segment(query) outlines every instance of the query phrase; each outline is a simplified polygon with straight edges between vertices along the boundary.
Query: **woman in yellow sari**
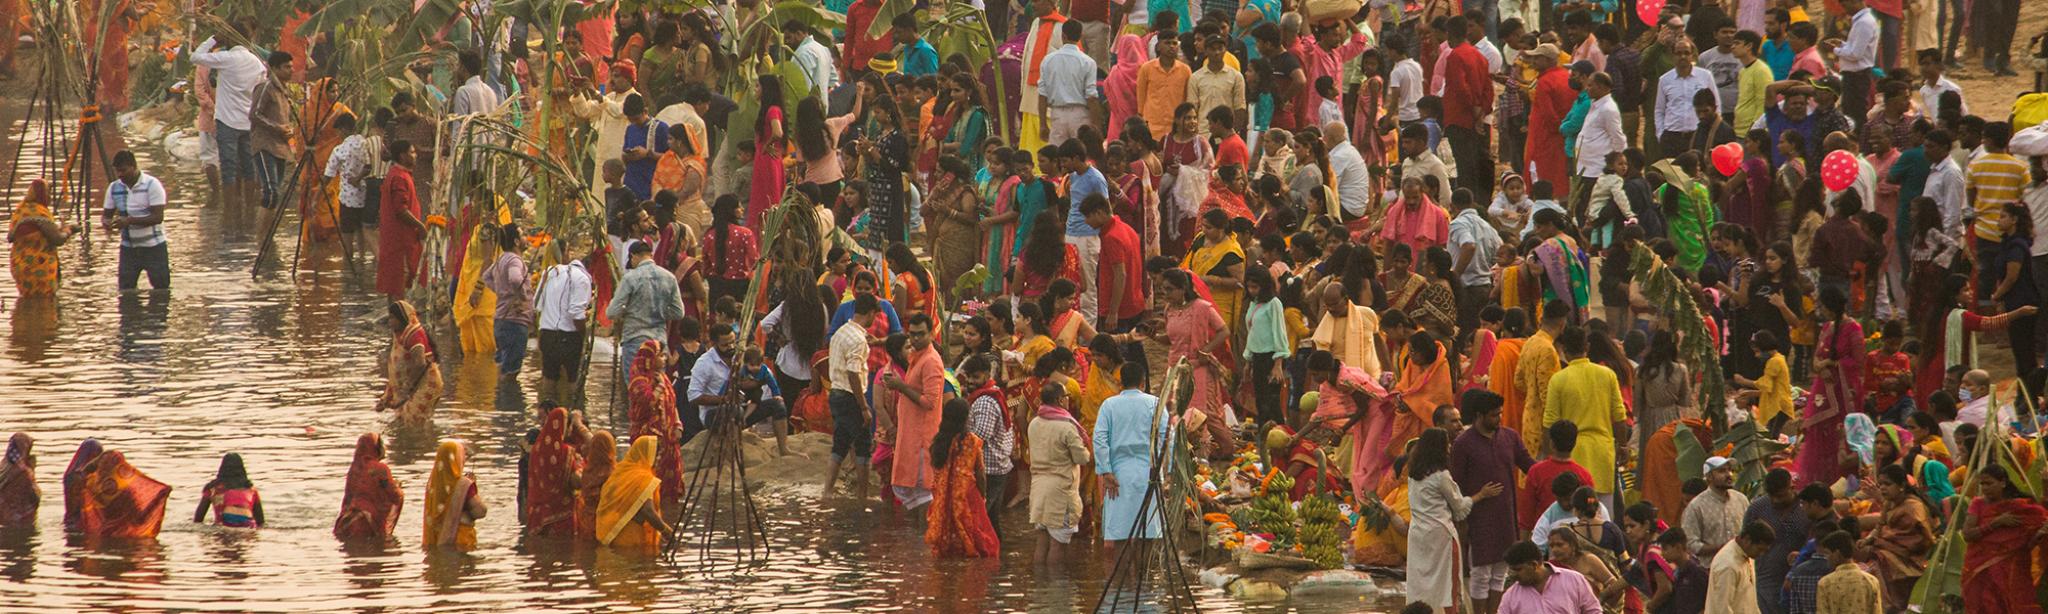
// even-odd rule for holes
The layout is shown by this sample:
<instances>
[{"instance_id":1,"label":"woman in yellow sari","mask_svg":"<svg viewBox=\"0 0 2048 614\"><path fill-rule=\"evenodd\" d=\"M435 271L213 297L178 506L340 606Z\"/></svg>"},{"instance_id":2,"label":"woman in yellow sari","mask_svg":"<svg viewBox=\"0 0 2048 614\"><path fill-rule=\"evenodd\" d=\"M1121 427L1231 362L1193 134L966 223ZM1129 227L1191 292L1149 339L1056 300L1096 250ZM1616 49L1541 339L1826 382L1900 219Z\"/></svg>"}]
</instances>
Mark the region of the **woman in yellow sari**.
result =
<instances>
[{"instance_id":1,"label":"woman in yellow sari","mask_svg":"<svg viewBox=\"0 0 2048 614\"><path fill-rule=\"evenodd\" d=\"M413 306L403 300L389 304L388 311L389 325L394 337L388 351L385 390L379 401L378 411L393 410L401 421L422 422L430 419L439 401L444 385L433 340L424 329Z\"/></svg>"},{"instance_id":2,"label":"woman in yellow sari","mask_svg":"<svg viewBox=\"0 0 2048 614\"><path fill-rule=\"evenodd\" d=\"M8 236L12 248L11 257L12 273L20 297L52 297L60 278L59 258L56 248L72 237L73 231L69 224L59 222L52 213L47 186L42 179L31 181L27 196L14 210Z\"/></svg>"},{"instance_id":3,"label":"woman in yellow sari","mask_svg":"<svg viewBox=\"0 0 2048 614\"><path fill-rule=\"evenodd\" d=\"M670 148L657 163L653 184L657 190L669 190L679 198L675 219L694 229L708 229L713 220L705 196L708 174L708 166L702 137L694 132L687 123L677 123L670 126Z\"/></svg>"},{"instance_id":4,"label":"woman in yellow sari","mask_svg":"<svg viewBox=\"0 0 2048 614\"><path fill-rule=\"evenodd\" d=\"M597 537L599 542L607 545L655 552L661 549L664 537L672 534L673 530L663 518L656 495L660 490L661 480L655 476L654 464L657 459L658 439L652 436L643 436L636 439L614 469L604 485L597 509Z\"/></svg>"},{"instance_id":5,"label":"woman in yellow sari","mask_svg":"<svg viewBox=\"0 0 2048 614\"><path fill-rule=\"evenodd\" d=\"M1376 499L1368 497L1361 518L1352 531L1353 549L1350 562L1360 565L1397 568L1405 565L1408 547L1407 532L1410 516L1408 480L1396 478L1394 489ZM1396 459L1391 469L1394 475L1404 475L1405 455Z\"/></svg>"},{"instance_id":6,"label":"woman in yellow sari","mask_svg":"<svg viewBox=\"0 0 2048 614\"><path fill-rule=\"evenodd\" d=\"M478 493L477 483L464 470L466 451L462 442L444 440L438 445L435 461L425 495L426 504L422 542L427 548L452 547L458 550L466 551L476 547L475 521L486 516L488 509Z\"/></svg>"},{"instance_id":7,"label":"woman in yellow sari","mask_svg":"<svg viewBox=\"0 0 2048 614\"><path fill-rule=\"evenodd\" d=\"M1053 282L1041 299L1041 306L1050 319L1047 331L1053 342L1060 347L1077 348L1093 340L1096 331L1077 307L1079 287L1070 280L1058 279Z\"/></svg>"},{"instance_id":8,"label":"woman in yellow sari","mask_svg":"<svg viewBox=\"0 0 2048 614\"><path fill-rule=\"evenodd\" d=\"M492 357L495 351L493 316L498 296L482 283L483 270L497 257L496 237L498 233L494 224L478 224L473 229L459 269L457 296L452 305L454 320L458 330L464 357Z\"/></svg>"},{"instance_id":9,"label":"woman in yellow sari","mask_svg":"<svg viewBox=\"0 0 2048 614\"><path fill-rule=\"evenodd\" d=\"M1231 339L1236 339L1241 328L1245 311L1243 297L1242 280L1246 254L1229 229L1230 215L1220 209L1213 209L1202 215L1201 234L1197 244L1182 262L1183 266L1201 279L1210 290L1210 301L1218 313L1223 316ZM1219 352L1218 356L1229 356L1231 352Z\"/></svg>"}]
</instances>

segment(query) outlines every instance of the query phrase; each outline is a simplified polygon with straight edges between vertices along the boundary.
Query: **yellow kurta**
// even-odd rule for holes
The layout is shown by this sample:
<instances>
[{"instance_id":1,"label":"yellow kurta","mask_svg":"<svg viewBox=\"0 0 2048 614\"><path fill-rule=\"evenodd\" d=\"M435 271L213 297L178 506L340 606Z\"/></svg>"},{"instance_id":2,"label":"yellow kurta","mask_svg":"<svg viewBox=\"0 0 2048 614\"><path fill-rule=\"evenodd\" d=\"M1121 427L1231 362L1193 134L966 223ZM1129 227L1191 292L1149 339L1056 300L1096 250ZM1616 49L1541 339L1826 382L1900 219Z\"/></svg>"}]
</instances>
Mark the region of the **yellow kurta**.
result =
<instances>
[{"instance_id":1,"label":"yellow kurta","mask_svg":"<svg viewBox=\"0 0 2048 614\"><path fill-rule=\"evenodd\" d=\"M1783 354L1777 354L1767 361L1763 374L1756 382L1756 388L1758 392L1758 405L1756 416L1760 424L1768 424L1781 414L1788 415L1792 412L1792 390L1790 374Z\"/></svg>"},{"instance_id":2,"label":"yellow kurta","mask_svg":"<svg viewBox=\"0 0 2048 614\"><path fill-rule=\"evenodd\" d=\"M1579 357L1550 377L1541 423L1545 429L1558 420L1571 420L1578 427L1578 443L1571 458L1593 475L1593 488L1600 493L1614 493L1615 443L1613 425L1627 419L1617 377L1611 369Z\"/></svg>"},{"instance_id":3,"label":"yellow kurta","mask_svg":"<svg viewBox=\"0 0 2048 614\"><path fill-rule=\"evenodd\" d=\"M1512 426L1518 428L1528 450L1543 450L1545 408L1547 404L1547 391L1553 375L1558 372L1561 366L1552 335L1540 330L1524 343L1519 363L1516 368L1514 385L1524 400L1522 424Z\"/></svg>"}]
</instances>

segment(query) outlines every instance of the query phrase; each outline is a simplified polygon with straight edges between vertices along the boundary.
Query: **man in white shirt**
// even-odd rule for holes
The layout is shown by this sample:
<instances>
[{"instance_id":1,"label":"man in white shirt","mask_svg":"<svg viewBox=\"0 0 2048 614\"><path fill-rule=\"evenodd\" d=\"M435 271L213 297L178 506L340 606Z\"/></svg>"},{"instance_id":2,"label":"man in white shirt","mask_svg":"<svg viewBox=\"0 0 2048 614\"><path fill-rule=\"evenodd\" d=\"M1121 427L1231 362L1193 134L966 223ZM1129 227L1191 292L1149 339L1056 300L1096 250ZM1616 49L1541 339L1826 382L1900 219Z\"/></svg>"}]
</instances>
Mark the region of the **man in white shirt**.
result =
<instances>
[{"instance_id":1,"label":"man in white shirt","mask_svg":"<svg viewBox=\"0 0 2048 614\"><path fill-rule=\"evenodd\" d=\"M870 459L874 435L869 427L871 414L865 388L871 339L867 331L881 312L879 299L870 294L859 294L853 299L853 317L832 335L828 350L829 407L833 417L832 454L825 480L823 495L832 496L842 462L850 461L854 464L855 499L866 499Z\"/></svg>"},{"instance_id":2,"label":"man in white shirt","mask_svg":"<svg viewBox=\"0 0 2048 614\"><path fill-rule=\"evenodd\" d=\"M224 193L220 199L230 205L255 203L256 178L255 155L249 144L250 120L254 88L268 76L264 61L246 47L238 45L224 51L215 51L217 39L209 38L194 49L191 58L194 63L211 69L217 81L214 97L215 140L219 161L219 181Z\"/></svg>"},{"instance_id":3,"label":"man in white shirt","mask_svg":"<svg viewBox=\"0 0 2048 614\"><path fill-rule=\"evenodd\" d=\"M368 246L363 237L363 227L375 225L375 221L365 218L376 213L376 209L367 207L365 180L370 169L369 158L365 151L366 141L362 135L354 133L358 121L354 115L344 112L334 116L330 124L336 132L349 135L334 148L326 160L317 161L324 170L322 175L325 179L335 181L340 208L339 225L351 264L357 254L363 254Z\"/></svg>"},{"instance_id":4,"label":"man in white shirt","mask_svg":"<svg viewBox=\"0 0 2048 614\"><path fill-rule=\"evenodd\" d=\"M1964 221L1965 208L1968 204L1966 180L1963 170L1950 154L1953 142L1947 130L1937 129L1928 134L1923 140L1923 146L1928 159L1934 161L1923 189L1922 196L1932 199L1941 215L1942 228L1953 237L1960 239Z\"/></svg>"},{"instance_id":5,"label":"man in white shirt","mask_svg":"<svg viewBox=\"0 0 2048 614\"><path fill-rule=\"evenodd\" d=\"M1923 50L1918 56L1921 84L1918 89L1921 106L1922 116L1931 119L1939 118L1941 114L1940 99L1945 92L1955 92L1960 100L1962 99L1962 87L1944 76L1945 67L1939 50ZM1969 115L1970 111L1966 101L1959 106L1959 116Z\"/></svg>"},{"instance_id":6,"label":"man in white shirt","mask_svg":"<svg viewBox=\"0 0 2048 614\"><path fill-rule=\"evenodd\" d=\"M1859 121L1867 116L1872 95L1872 71L1877 59L1880 24L1875 12L1867 6L1865 0L1842 0L1841 7L1853 15L1847 39L1834 45L1838 71L1842 78L1841 109L1844 114Z\"/></svg>"},{"instance_id":7,"label":"man in white shirt","mask_svg":"<svg viewBox=\"0 0 2048 614\"><path fill-rule=\"evenodd\" d=\"M1386 44L1380 48L1393 63L1387 82L1387 99L1395 107L1397 120L1404 125L1421 119L1417 104L1425 94L1423 72L1419 64L1406 53L1407 38L1396 33L1387 35Z\"/></svg>"},{"instance_id":8,"label":"man in white shirt","mask_svg":"<svg viewBox=\"0 0 2048 614\"><path fill-rule=\"evenodd\" d=\"M1037 85L1036 95L1041 102L1048 128L1047 144L1059 145L1072 138L1080 126L1091 123L1090 100L1100 100L1096 62L1078 48L1082 26L1078 21L1070 20L1062 25L1065 43L1054 51L1046 55L1039 68L1040 81Z\"/></svg>"},{"instance_id":9,"label":"man in white shirt","mask_svg":"<svg viewBox=\"0 0 2048 614\"><path fill-rule=\"evenodd\" d=\"M813 33L801 22L793 19L785 22L783 35L785 43L793 49L793 58L805 76L811 91L822 97L837 88L838 75L830 50L817 41Z\"/></svg>"},{"instance_id":10,"label":"man in white shirt","mask_svg":"<svg viewBox=\"0 0 2048 614\"><path fill-rule=\"evenodd\" d=\"M1663 152L1682 152L1691 149L1695 132L1699 127L1699 118L1694 110L1693 103L1696 92L1703 91L1715 92L1717 113L1719 108L1718 92L1714 78L1708 71L1698 70L1694 64L1695 52L1690 41L1681 39L1671 44L1671 56L1675 67L1659 77L1652 122Z\"/></svg>"},{"instance_id":11,"label":"man in white shirt","mask_svg":"<svg viewBox=\"0 0 2048 614\"><path fill-rule=\"evenodd\" d=\"M536 288L533 303L537 313L537 324L540 330L538 346L542 370L540 393L541 399L554 399L559 406L578 407L578 382L583 356L583 340L593 296L593 281L581 259L567 259L565 254L557 254L567 262L545 269ZM557 239L550 249L563 250L567 246L563 240Z\"/></svg>"},{"instance_id":12,"label":"man in white shirt","mask_svg":"<svg viewBox=\"0 0 2048 614\"><path fill-rule=\"evenodd\" d=\"M1586 79L1587 94L1592 100L1575 145L1576 159L1574 181L1584 185L1574 185L1573 196L1575 200L1605 172L1607 155L1627 148L1627 142L1618 105L1612 97L1613 85L1611 76L1603 72L1597 72Z\"/></svg>"},{"instance_id":13,"label":"man in white shirt","mask_svg":"<svg viewBox=\"0 0 2048 614\"><path fill-rule=\"evenodd\" d=\"M146 271L153 290L165 291L169 290L169 264L166 237L162 227L167 207L167 193L158 179L140 171L134 154L126 149L113 155L111 165L116 179L106 187L101 226L109 233L119 233L120 241L117 281L119 289L124 292L137 289L138 276Z\"/></svg>"},{"instance_id":14,"label":"man in white shirt","mask_svg":"<svg viewBox=\"0 0 2048 614\"><path fill-rule=\"evenodd\" d=\"M1460 278L1461 286L1457 299L1459 327L1469 331L1479 325L1478 313L1491 299L1494 285L1490 271L1502 240L1495 227L1480 214L1478 204L1469 190L1461 189L1454 193L1451 202L1458 212L1448 225L1448 248L1454 260L1452 269Z\"/></svg>"},{"instance_id":15,"label":"man in white shirt","mask_svg":"<svg viewBox=\"0 0 2048 614\"><path fill-rule=\"evenodd\" d=\"M455 92L451 100L451 115L458 117L467 115L488 114L496 110L500 103L500 98L497 92L483 80L484 66L482 57L475 50L465 50L457 54L457 79L463 83ZM482 155L472 159L470 169L475 170L482 169L485 159ZM455 123L450 134L460 135L466 123ZM496 138L482 142L497 142Z\"/></svg>"},{"instance_id":16,"label":"man in white shirt","mask_svg":"<svg viewBox=\"0 0 2048 614\"><path fill-rule=\"evenodd\" d=\"M1324 142L1333 144L1329 152L1331 170L1336 180L1336 189L1341 210L1341 219L1346 222L1361 219L1369 212L1372 199L1370 170L1362 155L1353 144L1348 141L1345 126L1339 122L1325 123L1322 130Z\"/></svg>"}]
</instances>

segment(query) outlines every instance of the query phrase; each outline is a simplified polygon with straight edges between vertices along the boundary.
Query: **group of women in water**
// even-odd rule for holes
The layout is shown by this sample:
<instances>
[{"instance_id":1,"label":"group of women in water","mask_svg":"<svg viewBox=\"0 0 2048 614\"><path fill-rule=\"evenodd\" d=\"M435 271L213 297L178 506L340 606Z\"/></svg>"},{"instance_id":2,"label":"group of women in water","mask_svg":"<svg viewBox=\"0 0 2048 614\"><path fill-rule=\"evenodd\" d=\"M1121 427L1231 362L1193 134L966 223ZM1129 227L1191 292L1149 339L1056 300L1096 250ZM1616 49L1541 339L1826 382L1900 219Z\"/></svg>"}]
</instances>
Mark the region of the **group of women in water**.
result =
<instances>
[{"instance_id":1,"label":"group of women in water","mask_svg":"<svg viewBox=\"0 0 2048 614\"><path fill-rule=\"evenodd\" d=\"M656 552L673 532L660 510L662 479L657 477L658 438L648 435L635 439L622 457L616 457L615 439L608 431L593 431L564 408L545 407L542 427L521 464L519 515L529 534L587 539L618 547ZM90 538L154 539L161 530L171 487L136 470L119 451L108 449L96 438L82 442L62 476L65 531ZM367 432L358 438L333 534L342 541L381 540L392 538L406 496L386 462L383 437ZM423 546L469 550L477 545L474 524L489 513L474 477L464 470L469 447L461 441L440 441L424 495ZM222 526L253 529L266 525L262 500L239 453L224 454L216 477L205 485L192 521ZM0 530L34 527L43 495L35 476L34 438L17 432L9 440L0 468Z\"/></svg>"}]
</instances>

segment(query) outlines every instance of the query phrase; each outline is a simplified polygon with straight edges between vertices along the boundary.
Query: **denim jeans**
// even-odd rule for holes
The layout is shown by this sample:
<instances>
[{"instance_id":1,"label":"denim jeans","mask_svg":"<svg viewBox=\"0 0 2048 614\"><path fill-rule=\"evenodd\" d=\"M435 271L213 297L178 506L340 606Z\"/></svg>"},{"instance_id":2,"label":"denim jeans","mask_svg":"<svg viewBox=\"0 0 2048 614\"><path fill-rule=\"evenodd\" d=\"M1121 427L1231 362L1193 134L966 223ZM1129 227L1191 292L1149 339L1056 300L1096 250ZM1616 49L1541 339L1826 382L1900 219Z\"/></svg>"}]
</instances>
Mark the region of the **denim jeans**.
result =
<instances>
[{"instance_id":1,"label":"denim jeans","mask_svg":"<svg viewBox=\"0 0 2048 614\"><path fill-rule=\"evenodd\" d=\"M254 179L256 175L254 157L255 153L249 146L249 131L244 129L238 130L217 121L215 135L218 158L220 183L227 184L239 180Z\"/></svg>"},{"instance_id":2,"label":"denim jeans","mask_svg":"<svg viewBox=\"0 0 2048 614\"><path fill-rule=\"evenodd\" d=\"M499 367L500 374L517 374L521 368L527 352L529 325L512 320L494 319L494 338L496 346L495 359Z\"/></svg>"},{"instance_id":3,"label":"denim jeans","mask_svg":"<svg viewBox=\"0 0 2048 614\"><path fill-rule=\"evenodd\" d=\"M140 275L146 273L153 289L164 290L169 288L170 274L167 243L149 247L120 246L117 277L118 287L122 290L137 289Z\"/></svg>"},{"instance_id":4,"label":"denim jeans","mask_svg":"<svg viewBox=\"0 0 2048 614\"><path fill-rule=\"evenodd\" d=\"M261 188L261 206L267 209L275 208L281 202L284 177L290 171L287 161L282 158L263 152L254 152L256 172L255 177Z\"/></svg>"}]
</instances>

